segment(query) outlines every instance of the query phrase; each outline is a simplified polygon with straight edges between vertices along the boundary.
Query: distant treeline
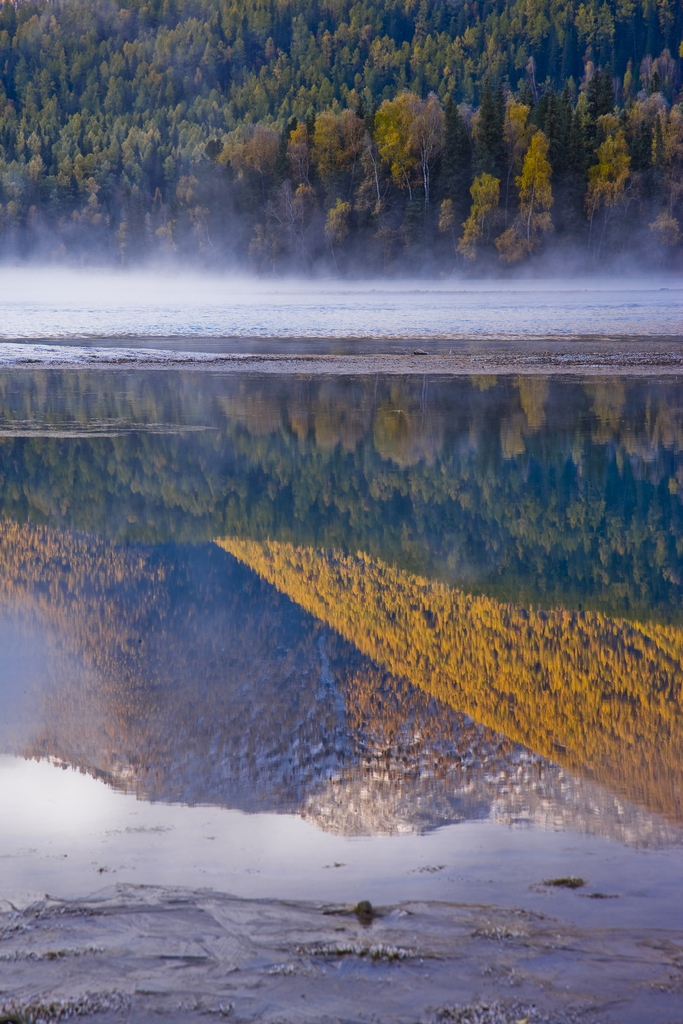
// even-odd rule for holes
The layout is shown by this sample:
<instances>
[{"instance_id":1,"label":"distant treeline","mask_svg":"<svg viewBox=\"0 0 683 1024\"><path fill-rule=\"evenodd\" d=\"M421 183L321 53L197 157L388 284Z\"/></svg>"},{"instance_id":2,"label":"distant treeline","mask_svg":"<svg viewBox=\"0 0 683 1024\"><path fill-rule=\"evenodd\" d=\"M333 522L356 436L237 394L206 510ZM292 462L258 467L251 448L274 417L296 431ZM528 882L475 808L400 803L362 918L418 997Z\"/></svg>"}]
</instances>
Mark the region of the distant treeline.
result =
<instances>
[{"instance_id":1,"label":"distant treeline","mask_svg":"<svg viewBox=\"0 0 683 1024\"><path fill-rule=\"evenodd\" d=\"M324 267L354 272L518 263L538 250L579 251L596 264L624 252L677 265L681 258L683 186L683 6L676 0L491 0L383 1L291 0L121 0L87 3L82 0L5 0L0 10L0 253L8 257L34 256L122 262L193 256L212 264L246 263L263 270Z\"/></svg>"}]
</instances>

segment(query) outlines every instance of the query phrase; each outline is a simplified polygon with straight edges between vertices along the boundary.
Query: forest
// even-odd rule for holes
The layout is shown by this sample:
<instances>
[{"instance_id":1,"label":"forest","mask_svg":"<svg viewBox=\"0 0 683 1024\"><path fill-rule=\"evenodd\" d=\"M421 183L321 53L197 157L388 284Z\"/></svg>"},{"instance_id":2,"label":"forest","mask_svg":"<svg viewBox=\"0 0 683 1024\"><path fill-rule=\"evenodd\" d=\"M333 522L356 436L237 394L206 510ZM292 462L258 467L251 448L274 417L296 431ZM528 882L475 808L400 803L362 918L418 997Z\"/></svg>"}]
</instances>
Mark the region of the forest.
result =
<instances>
[{"instance_id":1,"label":"forest","mask_svg":"<svg viewBox=\"0 0 683 1024\"><path fill-rule=\"evenodd\" d=\"M281 272L366 274L372 272L478 273L533 264L591 267L642 265L681 268L683 193L683 9L677 0L384 0L312 0L295 4L288 0L4 0L0 9L0 257L129 265L144 261Z\"/></svg>"}]
</instances>

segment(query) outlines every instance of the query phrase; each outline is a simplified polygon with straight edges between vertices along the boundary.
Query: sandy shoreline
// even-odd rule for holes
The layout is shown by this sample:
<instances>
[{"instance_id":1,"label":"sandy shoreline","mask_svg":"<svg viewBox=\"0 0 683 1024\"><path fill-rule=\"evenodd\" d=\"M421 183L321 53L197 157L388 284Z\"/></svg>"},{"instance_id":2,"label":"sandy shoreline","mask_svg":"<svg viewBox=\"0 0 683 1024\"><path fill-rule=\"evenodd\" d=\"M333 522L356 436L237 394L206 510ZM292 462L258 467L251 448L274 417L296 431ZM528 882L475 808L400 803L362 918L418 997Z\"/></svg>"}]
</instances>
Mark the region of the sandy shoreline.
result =
<instances>
[{"instance_id":1,"label":"sandy shoreline","mask_svg":"<svg viewBox=\"0 0 683 1024\"><path fill-rule=\"evenodd\" d=\"M285 346L278 342L276 351L235 351L228 338L221 346L227 351L185 351L175 348L146 347L112 342L101 346L16 342L0 343L0 369L54 368L73 369L142 368L207 370L212 372L312 376L369 376L378 374L409 376L464 376L517 374L532 375L578 375L683 376L683 339L613 339L596 338L571 341L554 339L514 341L502 339L460 343L426 342L424 348L412 342L388 346L390 352L375 351L376 345L357 344L357 352L310 352L310 341L304 347L308 351L297 351L295 340ZM193 347L201 345L201 339L192 339ZM210 349L216 347L216 339L211 339Z\"/></svg>"},{"instance_id":2,"label":"sandy shoreline","mask_svg":"<svg viewBox=\"0 0 683 1024\"><path fill-rule=\"evenodd\" d=\"M380 908L371 923L362 923L350 907L315 903L239 899L211 891L120 886L79 901L48 898L21 911L0 902L0 1006L37 1018L37 1006L62 1003L83 1020L141 1022L158 1017L174 1023L208 1015L238 1021L347 1021L424 1022L454 1020L501 1024L517 1020L564 1022L662 1022L678 1019L683 995L683 931L652 929L582 929L555 918L520 910L438 902L408 902ZM489 1007L468 1018L447 1012L458 1006ZM60 1009L56 1004L51 1015L42 1010L43 1019L59 1019Z\"/></svg>"}]
</instances>

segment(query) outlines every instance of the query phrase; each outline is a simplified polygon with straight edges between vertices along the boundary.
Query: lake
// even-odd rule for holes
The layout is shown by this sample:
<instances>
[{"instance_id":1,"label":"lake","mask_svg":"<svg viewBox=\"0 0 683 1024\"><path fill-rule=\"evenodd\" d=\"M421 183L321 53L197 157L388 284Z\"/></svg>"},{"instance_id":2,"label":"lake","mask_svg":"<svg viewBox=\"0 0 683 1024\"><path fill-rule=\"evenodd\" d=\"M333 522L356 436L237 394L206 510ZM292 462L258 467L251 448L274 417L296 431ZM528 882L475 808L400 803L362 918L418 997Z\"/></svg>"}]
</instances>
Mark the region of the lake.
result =
<instances>
[{"instance_id":1,"label":"lake","mask_svg":"<svg viewBox=\"0 0 683 1024\"><path fill-rule=\"evenodd\" d=\"M357 289L330 307L323 284L283 296L262 284L203 307L209 283L187 284L175 307L156 278L148 302L124 276L115 297L77 295L75 278L26 299L27 280L16 271L16 288L3 302L0 395L0 1006L61 1020L50 1000L101 1022L210 1013L248 1020L511 1020L672 1021L681 1007L683 801L683 432L681 292L651 287L593 290L515 288Z\"/></svg>"}]
</instances>

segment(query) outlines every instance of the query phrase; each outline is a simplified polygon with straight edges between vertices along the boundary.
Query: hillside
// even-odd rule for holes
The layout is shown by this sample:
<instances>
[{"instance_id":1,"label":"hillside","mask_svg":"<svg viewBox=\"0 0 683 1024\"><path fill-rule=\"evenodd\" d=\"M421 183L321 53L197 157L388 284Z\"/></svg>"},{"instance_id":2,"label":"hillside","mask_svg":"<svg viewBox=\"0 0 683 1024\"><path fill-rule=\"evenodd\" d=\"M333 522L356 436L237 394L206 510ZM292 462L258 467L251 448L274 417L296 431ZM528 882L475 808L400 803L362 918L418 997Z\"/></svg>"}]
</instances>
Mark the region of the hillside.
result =
<instances>
[{"instance_id":1,"label":"hillside","mask_svg":"<svg viewBox=\"0 0 683 1024\"><path fill-rule=\"evenodd\" d=\"M679 258L683 125L680 101L683 12L676 0L589 0L534 0L331 2L265 4L258 0L120 0L107 4L72 0L5 0L0 11L0 238L6 254L124 262L192 256L213 265L245 264L263 270L321 265L329 270L427 269L514 264L549 246L552 235L563 253L579 249L598 263L624 249L673 266Z\"/></svg>"}]
</instances>

